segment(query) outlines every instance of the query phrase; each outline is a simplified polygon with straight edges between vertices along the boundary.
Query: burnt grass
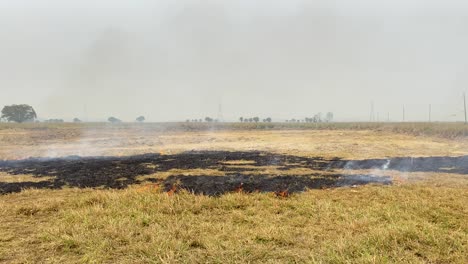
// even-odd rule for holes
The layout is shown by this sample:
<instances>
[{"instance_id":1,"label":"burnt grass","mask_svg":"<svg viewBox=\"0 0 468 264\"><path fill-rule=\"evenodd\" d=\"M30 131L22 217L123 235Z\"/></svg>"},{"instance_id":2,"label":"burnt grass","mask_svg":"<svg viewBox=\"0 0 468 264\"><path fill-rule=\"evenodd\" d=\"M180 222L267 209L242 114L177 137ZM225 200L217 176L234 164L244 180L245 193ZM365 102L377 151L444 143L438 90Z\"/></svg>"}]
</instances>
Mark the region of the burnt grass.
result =
<instances>
[{"instance_id":1,"label":"burnt grass","mask_svg":"<svg viewBox=\"0 0 468 264\"><path fill-rule=\"evenodd\" d=\"M79 157L75 156L60 158L35 158L13 161L0 161L0 171L12 175L31 175L35 177L54 177L50 180L35 182L0 182L0 194L15 193L27 188L46 189L59 189L65 187L122 189L134 184L138 184L149 181L159 185L166 191L183 189L197 194L218 195L233 191L290 193L301 192L307 189L318 189L367 184L371 183L386 184L392 184L391 178L371 175L349 175L334 172L338 170L378 170L385 169L406 172L438 172L464 174L468 174L468 156L454 157L432 157L416 158L406 157L387 159L347 160L337 158L325 159L321 157L303 157L262 152L193 151L171 155L149 154L119 157ZM138 176L148 175L159 172L165 172L174 169L184 170L197 169L213 169L224 172L226 176L196 175L192 176L180 175L173 175L163 179L157 179L137 180ZM260 168L266 166L275 166L284 171L299 168L311 169L316 172L306 175L288 175L282 176L253 173L252 166ZM225 162L244 160L251 162L244 169L241 165L231 166Z\"/></svg>"}]
</instances>

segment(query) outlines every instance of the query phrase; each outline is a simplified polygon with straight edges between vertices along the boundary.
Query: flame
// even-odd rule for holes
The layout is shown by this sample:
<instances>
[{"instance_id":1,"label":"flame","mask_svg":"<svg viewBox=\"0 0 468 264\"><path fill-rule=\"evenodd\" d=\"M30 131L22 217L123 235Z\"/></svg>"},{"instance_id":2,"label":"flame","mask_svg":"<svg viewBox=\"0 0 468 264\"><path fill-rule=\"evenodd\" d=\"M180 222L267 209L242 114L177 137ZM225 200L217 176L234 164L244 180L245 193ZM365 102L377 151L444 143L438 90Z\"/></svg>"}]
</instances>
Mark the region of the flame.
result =
<instances>
[{"instance_id":1,"label":"flame","mask_svg":"<svg viewBox=\"0 0 468 264\"><path fill-rule=\"evenodd\" d=\"M245 184L241 183L237 188L235 188L234 192L241 193L243 192L243 185Z\"/></svg>"},{"instance_id":2,"label":"flame","mask_svg":"<svg viewBox=\"0 0 468 264\"><path fill-rule=\"evenodd\" d=\"M169 191L166 193L170 196L173 196L177 190L177 186L175 185L173 185Z\"/></svg>"},{"instance_id":3,"label":"flame","mask_svg":"<svg viewBox=\"0 0 468 264\"><path fill-rule=\"evenodd\" d=\"M404 184L407 180L404 178L400 176L394 176L393 178L393 182L395 185L399 185Z\"/></svg>"},{"instance_id":4,"label":"flame","mask_svg":"<svg viewBox=\"0 0 468 264\"><path fill-rule=\"evenodd\" d=\"M148 184L144 185L137 189L137 192L156 192L160 190L160 185L158 184Z\"/></svg>"},{"instance_id":5,"label":"flame","mask_svg":"<svg viewBox=\"0 0 468 264\"><path fill-rule=\"evenodd\" d=\"M286 190L282 190L284 191L279 191L275 192L275 195L278 197L282 198L286 198L290 196L290 193Z\"/></svg>"},{"instance_id":6,"label":"flame","mask_svg":"<svg viewBox=\"0 0 468 264\"><path fill-rule=\"evenodd\" d=\"M173 153L169 150L160 150L159 153L161 155L170 155Z\"/></svg>"}]
</instances>

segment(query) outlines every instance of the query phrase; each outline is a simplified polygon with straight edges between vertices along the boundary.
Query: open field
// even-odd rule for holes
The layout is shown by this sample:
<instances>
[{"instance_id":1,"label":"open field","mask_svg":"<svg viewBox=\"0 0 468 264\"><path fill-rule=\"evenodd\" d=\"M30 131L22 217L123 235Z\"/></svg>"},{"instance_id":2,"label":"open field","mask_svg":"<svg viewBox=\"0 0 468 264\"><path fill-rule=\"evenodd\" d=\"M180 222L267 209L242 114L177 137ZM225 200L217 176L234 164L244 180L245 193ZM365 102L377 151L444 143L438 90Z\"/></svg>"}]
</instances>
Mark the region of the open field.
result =
<instances>
[{"instance_id":1,"label":"open field","mask_svg":"<svg viewBox=\"0 0 468 264\"><path fill-rule=\"evenodd\" d=\"M254 150L296 155L349 158L353 159L416 156L444 156L463 155L467 153L468 139L468 126L457 123L437 123L433 124L419 123L388 124L384 123L356 123L310 124L302 123L292 124L280 123L264 124L239 123L225 124L189 123L143 124L120 124L116 125L95 123L75 124L14 124L0 123L0 159L22 159L32 157L58 157L71 155L90 156L132 155L150 153L168 154L194 150ZM273 126L268 129L261 126Z\"/></svg>"},{"instance_id":2,"label":"open field","mask_svg":"<svg viewBox=\"0 0 468 264\"><path fill-rule=\"evenodd\" d=\"M274 124L123 124L119 125L93 124L28 124L22 125L0 124L0 262L13 263L81 263L86 262L109 263L186 263L263 262L372 263L468 263L468 128L460 124Z\"/></svg>"}]
</instances>

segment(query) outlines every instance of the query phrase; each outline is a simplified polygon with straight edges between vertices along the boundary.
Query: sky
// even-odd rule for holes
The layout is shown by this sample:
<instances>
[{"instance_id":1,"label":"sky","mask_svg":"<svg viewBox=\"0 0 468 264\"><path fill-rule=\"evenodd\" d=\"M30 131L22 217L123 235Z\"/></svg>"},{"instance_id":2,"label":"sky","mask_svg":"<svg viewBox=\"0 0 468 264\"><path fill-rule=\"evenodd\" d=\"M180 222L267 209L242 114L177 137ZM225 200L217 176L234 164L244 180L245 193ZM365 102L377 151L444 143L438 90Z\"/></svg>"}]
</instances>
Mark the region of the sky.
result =
<instances>
[{"instance_id":1,"label":"sky","mask_svg":"<svg viewBox=\"0 0 468 264\"><path fill-rule=\"evenodd\" d=\"M404 105L407 121L428 121L429 104L432 104L432 121L463 121L463 93L468 90L468 2L460 0L254 0L127 0L13 0L0 0L0 106L23 103L32 105L41 119L56 118L71 119L75 117L89 121L102 121L113 115L125 121L133 121L137 116L144 115L148 121L181 121L209 116L217 118L221 109L223 120L230 121L252 116L271 117L277 121L310 117L319 112L333 112L337 121L368 121L373 102L375 119L401 121Z\"/></svg>"}]
</instances>

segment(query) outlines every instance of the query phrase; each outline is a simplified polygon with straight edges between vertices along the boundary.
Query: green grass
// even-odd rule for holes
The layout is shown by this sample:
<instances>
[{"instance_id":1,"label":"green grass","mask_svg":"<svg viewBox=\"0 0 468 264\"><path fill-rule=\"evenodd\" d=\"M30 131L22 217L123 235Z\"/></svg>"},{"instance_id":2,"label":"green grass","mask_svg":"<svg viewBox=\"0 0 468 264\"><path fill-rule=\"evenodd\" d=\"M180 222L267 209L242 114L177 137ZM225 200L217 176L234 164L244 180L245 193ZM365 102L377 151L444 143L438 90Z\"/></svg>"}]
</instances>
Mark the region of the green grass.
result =
<instances>
[{"instance_id":1,"label":"green grass","mask_svg":"<svg viewBox=\"0 0 468 264\"><path fill-rule=\"evenodd\" d=\"M436 187L420 184L399 186L372 186L326 190L314 190L280 199L271 194L229 194L218 197L198 196L186 193L170 196L164 193L133 188L124 190L32 190L0 197L0 261L21 263L36 262L59 263L173 263L177 262L190 263L276 263L281 262L294 263L468 263L468 195L465 187Z\"/></svg>"}]
</instances>

